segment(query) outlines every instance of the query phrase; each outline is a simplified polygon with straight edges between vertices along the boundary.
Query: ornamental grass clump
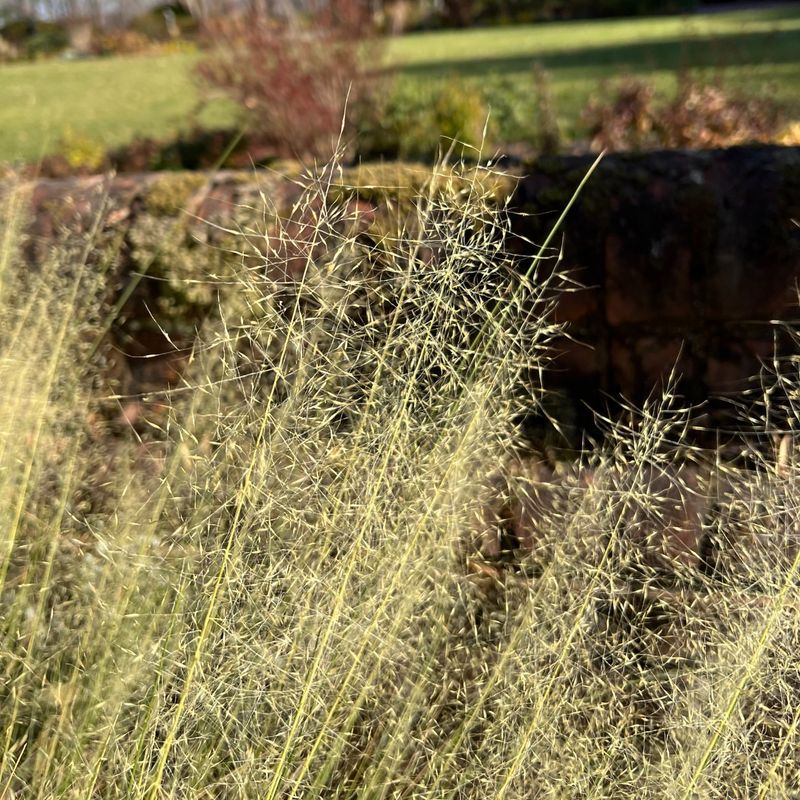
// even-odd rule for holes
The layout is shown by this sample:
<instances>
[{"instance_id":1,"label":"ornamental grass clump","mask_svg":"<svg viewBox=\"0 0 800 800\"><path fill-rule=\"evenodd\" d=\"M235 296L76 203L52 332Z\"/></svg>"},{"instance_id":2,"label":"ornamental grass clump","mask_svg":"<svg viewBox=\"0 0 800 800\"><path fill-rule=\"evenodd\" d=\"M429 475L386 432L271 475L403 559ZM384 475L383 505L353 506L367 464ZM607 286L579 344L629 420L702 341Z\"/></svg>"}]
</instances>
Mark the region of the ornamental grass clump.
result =
<instances>
[{"instance_id":1,"label":"ornamental grass clump","mask_svg":"<svg viewBox=\"0 0 800 800\"><path fill-rule=\"evenodd\" d=\"M545 345L556 328L545 321L555 278L540 282L536 268L525 273L506 252L507 215L484 187L486 174L461 175L442 169L421 196L390 211L382 222L366 227L345 186L334 186L335 171L311 183L286 220L266 241L266 255L246 265L213 350L221 355L218 388L222 413L212 439L219 442L211 462L224 477L229 501L204 521L204 535L218 556L209 562L196 603L201 637L187 648L187 667L164 741L158 746L160 781L180 763L185 782L199 747L205 748L204 764L219 764L221 787L231 780L229 765L249 760L248 778L267 798L405 783L409 773L425 769L439 742L456 732L465 706L457 686L468 686L464 676L448 689L448 629L454 625L457 639L467 631L455 546L474 516L481 465L495 461L513 440L513 416L519 412L511 388L545 359ZM247 713L221 724L202 697L234 684L252 687ZM219 712L236 699L219 696ZM456 673L476 668L472 663L457 663Z\"/></svg>"},{"instance_id":2,"label":"ornamental grass clump","mask_svg":"<svg viewBox=\"0 0 800 800\"><path fill-rule=\"evenodd\" d=\"M0 797L252 798L791 797L800 774L795 742L799 722L797 469L788 448L796 423L791 362L752 419L761 432L734 452L700 450L690 445L691 414L670 382L660 398L605 423L605 439L568 463L554 463L516 433L519 416L541 409L554 326L549 313L563 279L547 240L532 261L512 257L509 213L490 170L439 167L415 194L349 182L336 165L302 177L293 208L264 210L263 224L240 230L236 257L224 283L208 275L217 306L202 325L181 382L165 392L171 409L144 432L114 432L102 420L109 402L102 373L103 274L84 267L93 245L54 253L53 268L36 275L24 269L20 194L8 194L2 254L0 488L4 518L0 711Z\"/></svg>"}]
</instances>

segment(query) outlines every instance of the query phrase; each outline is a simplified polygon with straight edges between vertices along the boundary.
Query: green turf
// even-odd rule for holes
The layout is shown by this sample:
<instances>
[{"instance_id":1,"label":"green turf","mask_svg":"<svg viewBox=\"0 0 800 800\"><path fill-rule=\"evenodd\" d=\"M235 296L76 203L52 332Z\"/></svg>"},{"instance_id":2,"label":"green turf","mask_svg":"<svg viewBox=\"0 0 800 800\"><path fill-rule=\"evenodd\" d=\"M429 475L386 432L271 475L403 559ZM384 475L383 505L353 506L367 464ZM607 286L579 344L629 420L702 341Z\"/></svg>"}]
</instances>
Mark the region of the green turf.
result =
<instances>
[{"instance_id":1,"label":"green turf","mask_svg":"<svg viewBox=\"0 0 800 800\"><path fill-rule=\"evenodd\" d=\"M674 86L678 72L684 68L757 93L768 92L786 105L792 115L800 116L800 3L777 9L734 13L619 20L605 20L422 34L397 40L389 51L392 58L403 65L403 80L431 80L457 74L484 86L495 106L501 128L513 138L517 126L522 132L533 110L531 95L533 90L532 65L539 61L548 71L559 120L567 135L578 133L580 112L601 83L629 73L647 78L663 91Z\"/></svg>"},{"instance_id":2,"label":"green turf","mask_svg":"<svg viewBox=\"0 0 800 800\"><path fill-rule=\"evenodd\" d=\"M552 76L552 88L561 125L569 135L578 131L580 110L601 81L627 73L649 76L663 90L674 84L676 71L685 67L722 76L727 82L761 93L767 92L788 105L793 116L800 116L800 3L777 9L709 15L563 23L416 34L397 39L390 43L389 58L402 68L401 81L430 83L456 73L485 87L505 137L523 134L533 109L531 65L540 61ZM77 62L52 61L0 67L0 160L34 159L43 152L52 151L67 128L114 145L140 134L164 138L187 126L200 95L191 77L192 54L123 58ZM199 119L203 124L228 124L233 120L231 107L218 100L205 109Z\"/></svg>"},{"instance_id":3,"label":"green turf","mask_svg":"<svg viewBox=\"0 0 800 800\"><path fill-rule=\"evenodd\" d=\"M68 129L111 146L127 142L137 135L167 137L190 125L197 108L199 96L191 74L191 66L196 56L186 53L163 56L111 58L79 61L52 60L33 63L14 64L0 67L0 160L30 160L57 149L61 138ZM204 125L230 124L232 110L219 100L204 110L199 119Z\"/></svg>"}]
</instances>

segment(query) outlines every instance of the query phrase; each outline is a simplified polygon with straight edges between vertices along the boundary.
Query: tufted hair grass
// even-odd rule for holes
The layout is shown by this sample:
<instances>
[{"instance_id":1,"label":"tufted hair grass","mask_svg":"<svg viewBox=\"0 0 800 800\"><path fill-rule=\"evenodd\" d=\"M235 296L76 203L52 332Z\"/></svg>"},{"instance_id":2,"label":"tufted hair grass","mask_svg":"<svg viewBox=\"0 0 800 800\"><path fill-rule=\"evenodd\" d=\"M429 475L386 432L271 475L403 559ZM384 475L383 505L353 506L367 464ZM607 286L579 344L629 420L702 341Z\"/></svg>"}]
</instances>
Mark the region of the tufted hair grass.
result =
<instances>
[{"instance_id":1,"label":"tufted hair grass","mask_svg":"<svg viewBox=\"0 0 800 800\"><path fill-rule=\"evenodd\" d=\"M81 248L59 249L39 274L25 270L21 188L6 191L0 264L0 512L3 527L0 650L0 798L364 798L791 798L800 777L796 741L799 713L797 467L787 455L789 438L771 440L796 426L791 363L781 368L782 416L778 427L773 390L756 435L733 454L690 446L690 415L670 383L652 403L608 423L605 440L567 464L549 464L521 444L516 420L542 405L553 326L547 313L562 281L548 240L530 263L511 256L508 210L492 194L490 172L440 167L412 203L396 203L376 219L343 183L335 164L305 178L302 196L273 230L242 230L238 268L203 330L182 384L169 392L170 412L148 437L109 435L103 429L104 386L95 344L104 332L104 275L93 260L91 235ZM535 510L527 549L502 536L502 507Z\"/></svg>"}]
</instances>

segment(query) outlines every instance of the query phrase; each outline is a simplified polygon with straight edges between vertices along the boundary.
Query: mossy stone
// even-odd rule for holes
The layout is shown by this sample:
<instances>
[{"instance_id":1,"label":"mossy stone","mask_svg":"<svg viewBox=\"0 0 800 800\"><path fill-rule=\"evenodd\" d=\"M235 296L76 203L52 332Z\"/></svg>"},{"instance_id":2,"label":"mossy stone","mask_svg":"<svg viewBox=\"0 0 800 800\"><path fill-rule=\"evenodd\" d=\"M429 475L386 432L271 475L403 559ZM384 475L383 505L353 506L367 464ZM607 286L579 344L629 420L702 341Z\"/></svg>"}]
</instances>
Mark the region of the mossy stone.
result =
<instances>
[{"instance_id":1,"label":"mossy stone","mask_svg":"<svg viewBox=\"0 0 800 800\"><path fill-rule=\"evenodd\" d=\"M148 188L144 197L144 201L147 211L156 216L177 216L185 209L193 195L202 187L208 183L208 178L203 174L188 172L162 174Z\"/></svg>"}]
</instances>

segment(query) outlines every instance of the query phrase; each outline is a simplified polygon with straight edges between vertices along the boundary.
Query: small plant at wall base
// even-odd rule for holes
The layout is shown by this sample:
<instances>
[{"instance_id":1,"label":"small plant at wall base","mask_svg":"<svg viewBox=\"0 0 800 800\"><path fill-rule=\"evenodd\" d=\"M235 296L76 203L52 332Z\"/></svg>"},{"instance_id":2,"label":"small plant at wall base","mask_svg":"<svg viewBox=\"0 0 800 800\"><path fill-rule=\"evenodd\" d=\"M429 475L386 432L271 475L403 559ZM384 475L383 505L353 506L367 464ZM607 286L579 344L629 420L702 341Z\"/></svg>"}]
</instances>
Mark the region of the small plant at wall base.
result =
<instances>
[{"instance_id":1,"label":"small plant at wall base","mask_svg":"<svg viewBox=\"0 0 800 800\"><path fill-rule=\"evenodd\" d=\"M106 152L102 143L71 128L66 128L60 142L59 151L66 161L70 169L76 172L86 172L90 173L99 171L106 161Z\"/></svg>"}]
</instances>

